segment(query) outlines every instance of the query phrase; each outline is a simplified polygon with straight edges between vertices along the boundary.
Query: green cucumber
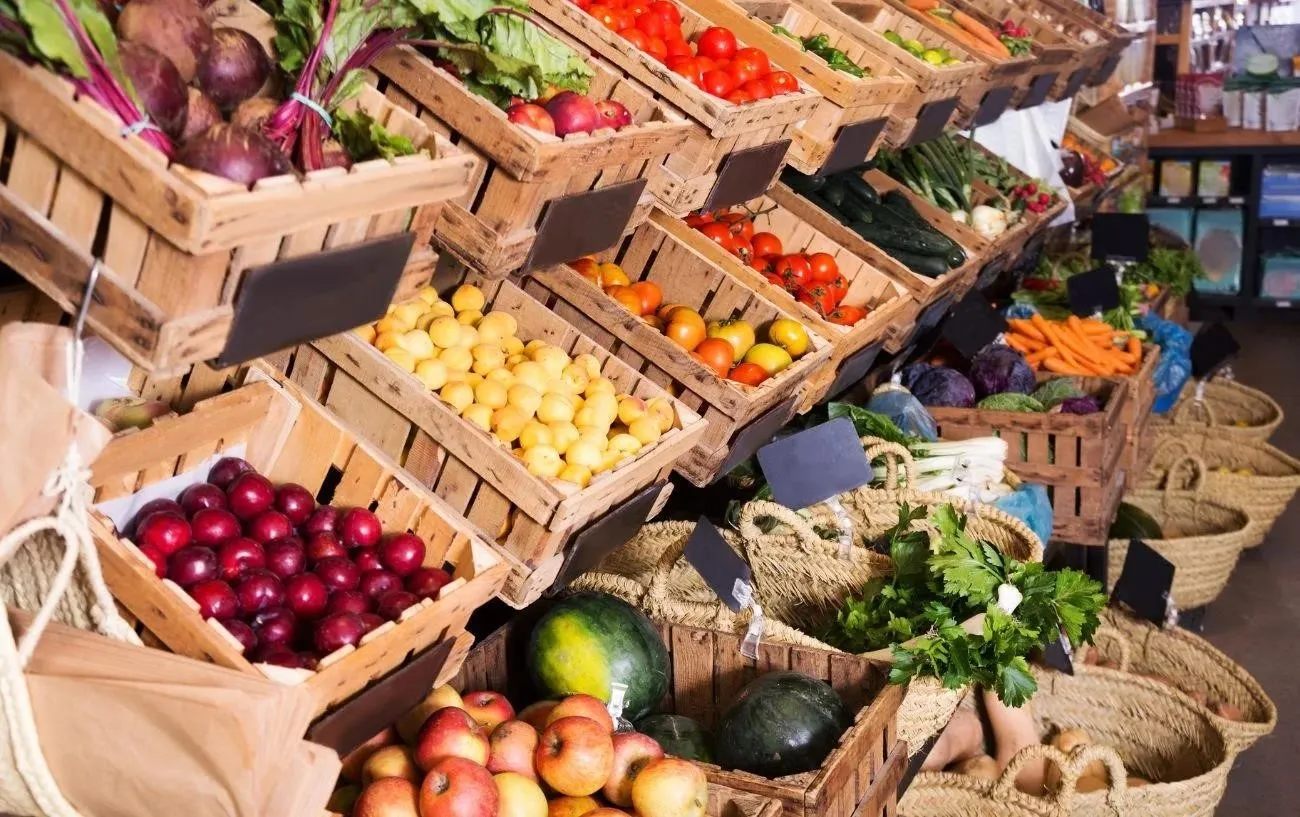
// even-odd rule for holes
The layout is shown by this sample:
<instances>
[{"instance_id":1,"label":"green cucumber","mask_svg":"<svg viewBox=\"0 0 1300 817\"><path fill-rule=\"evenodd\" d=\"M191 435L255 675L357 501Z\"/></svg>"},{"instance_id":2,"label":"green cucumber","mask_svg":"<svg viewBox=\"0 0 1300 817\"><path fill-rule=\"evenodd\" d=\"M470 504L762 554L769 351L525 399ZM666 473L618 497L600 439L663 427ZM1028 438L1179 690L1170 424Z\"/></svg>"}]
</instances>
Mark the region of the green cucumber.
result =
<instances>
[{"instance_id":1,"label":"green cucumber","mask_svg":"<svg viewBox=\"0 0 1300 817\"><path fill-rule=\"evenodd\" d=\"M801 194L811 193L819 190L827 183L827 177L809 176L791 168L785 168L780 179L795 192Z\"/></svg>"},{"instance_id":2,"label":"green cucumber","mask_svg":"<svg viewBox=\"0 0 1300 817\"><path fill-rule=\"evenodd\" d=\"M833 204L817 192L808 192L801 195L803 198L812 203L838 221L845 224L849 224L850 220Z\"/></svg>"},{"instance_id":3,"label":"green cucumber","mask_svg":"<svg viewBox=\"0 0 1300 817\"><path fill-rule=\"evenodd\" d=\"M848 191L848 185L839 177L830 177L825 185L818 191L820 195L837 207L841 207L845 202Z\"/></svg>"},{"instance_id":4,"label":"green cucumber","mask_svg":"<svg viewBox=\"0 0 1300 817\"><path fill-rule=\"evenodd\" d=\"M849 225L854 232L866 240L888 251L896 250L943 259L947 258L951 248L944 243L936 240L934 235L889 224L855 222Z\"/></svg>"},{"instance_id":5,"label":"green cucumber","mask_svg":"<svg viewBox=\"0 0 1300 817\"><path fill-rule=\"evenodd\" d=\"M871 224L877 222L876 212L879 208L864 203L851 195L845 199L840 208L841 213L851 222Z\"/></svg>"},{"instance_id":6,"label":"green cucumber","mask_svg":"<svg viewBox=\"0 0 1300 817\"><path fill-rule=\"evenodd\" d=\"M920 255L899 250L887 250L887 254L913 272L929 278L938 278L948 272L949 268L943 259L932 256Z\"/></svg>"},{"instance_id":7,"label":"green cucumber","mask_svg":"<svg viewBox=\"0 0 1300 817\"><path fill-rule=\"evenodd\" d=\"M843 179L848 191L864 203L871 204L878 204L880 200L879 192L855 172L844 174Z\"/></svg>"}]
</instances>

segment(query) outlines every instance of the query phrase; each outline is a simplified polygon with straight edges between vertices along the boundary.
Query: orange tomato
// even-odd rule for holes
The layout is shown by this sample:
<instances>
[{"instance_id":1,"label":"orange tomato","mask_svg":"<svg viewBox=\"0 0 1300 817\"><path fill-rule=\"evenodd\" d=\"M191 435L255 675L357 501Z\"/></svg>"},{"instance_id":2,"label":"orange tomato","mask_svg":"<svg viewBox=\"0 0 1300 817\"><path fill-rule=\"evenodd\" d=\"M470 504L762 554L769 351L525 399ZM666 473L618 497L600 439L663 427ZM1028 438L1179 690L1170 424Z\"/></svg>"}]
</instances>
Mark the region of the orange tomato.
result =
<instances>
[{"instance_id":1,"label":"orange tomato","mask_svg":"<svg viewBox=\"0 0 1300 817\"><path fill-rule=\"evenodd\" d=\"M653 314L658 309L662 302L662 290L656 283L648 281L640 281L630 285L631 289L637 293L641 301L641 307L640 314L645 315Z\"/></svg>"},{"instance_id":2,"label":"orange tomato","mask_svg":"<svg viewBox=\"0 0 1300 817\"><path fill-rule=\"evenodd\" d=\"M602 286L600 270L600 264L590 257L583 257L569 263L569 266L577 272L583 277L599 287Z\"/></svg>"},{"instance_id":3,"label":"orange tomato","mask_svg":"<svg viewBox=\"0 0 1300 817\"><path fill-rule=\"evenodd\" d=\"M705 364L721 377L726 377L735 357L734 348L727 340L720 338L710 338L699 343L694 353L704 360Z\"/></svg>"},{"instance_id":4,"label":"orange tomato","mask_svg":"<svg viewBox=\"0 0 1300 817\"><path fill-rule=\"evenodd\" d=\"M604 287L604 292L634 314L638 316L642 314L642 301L640 295L629 286L617 285Z\"/></svg>"},{"instance_id":5,"label":"orange tomato","mask_svg":"<svg viewBox=\"0 0 1300 817\"><path fill-rule=\"evenodd\" d=\"M757 386L767 379L769 375L762 367L754 363L742 363L733 368L727 378L731 380L752 386Z\"/></svg>"},{"instance_id":6,"label":"orange tomato","mask_svg":"<svg viewBox=\"0 0 1300 817\"><path fill-rule=\"evenodd\" d=\"M694 351L706 337L706 326L704 321L698 313L686 307L679 306L673 310L666 319L667 323L664 329L664 333L671 341L687 351Z\"/></svg>"},{"instance_id":7,"label":"orange tomato","mask_svg":"<svg viewBox=\"0 0 1300 817\"><path fill-rule=\"evenodd\" d=\"M642 322L659 332L662 332L666 325L663 319L660 318L656 315L643 315L641 318Z\"/></svg>"},{"instance_id":8,"label":"orange tomato","mask_svg":"<svg viewBox=\"0 0 1300 817\"><path fill-rule=\"evenodd\" d=\"M601 284L606 287L615 285L624 286L628 286L630 281L627 275L618 264L610 262L606 262L599 265L601 277Z\"/></svg>"}]
</instances>

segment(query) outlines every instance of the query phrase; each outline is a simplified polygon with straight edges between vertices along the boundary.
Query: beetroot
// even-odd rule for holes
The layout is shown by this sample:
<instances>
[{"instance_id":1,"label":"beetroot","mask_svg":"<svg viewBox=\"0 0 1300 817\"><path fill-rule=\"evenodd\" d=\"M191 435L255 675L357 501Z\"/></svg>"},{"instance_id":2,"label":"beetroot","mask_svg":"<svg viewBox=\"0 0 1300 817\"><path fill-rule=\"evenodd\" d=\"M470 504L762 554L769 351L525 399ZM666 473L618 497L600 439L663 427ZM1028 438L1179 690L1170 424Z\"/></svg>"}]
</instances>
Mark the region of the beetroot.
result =
<instances>
[{"instance_id":1,"label":"beetroot","mask_svg":"<svg viewBox=\"0 0 1300 817\"><path fill-rule=\"evenodd\" d=\"M277 102L267 97L254 97L241 103L235 110L231 116L231 121L234 125L251 130L260 131L267 120L277 107Z\"/></svg>"},{"instance_id":2,"label":"beetroot","mask_svg":"<svg viewBox=\"0 0 1300 817\"><path fill-rule=\"evenodd\" d=\"M262 178L289 173L291 169L289 160L277 146L258 132L220 123L187 141L176 160L186 166L250 186Z\"/></svg>"},{"instance_id":3,"label":"beetroot","mask_svg":"<svg viewBox=\"0 0 1300 817\"><path fill-rule=\"evenodd\" d=\"M349 168L352 162L350 157L340 142L334 139L327 139L322 146L322 169L333 167Z\"/></svg>"},{"instance_id":4,"label":"beetroot","mask_svg":"<svg viewBox=\"0 0 1300 817\"><path fill-rule=\"evenodd\" d=\"M270 58L257 40L246 32L233 28L218 28L213 32L211 45L199 62L197 72L197 85L224 109L231 109L254 96L262 87L271 72Z\"/></svg>"},{"instance_id":5,"label":"beetroot","mask_svg":"<svg viewBox=\"0 0 1300 817\"><path fill-rule=\"evenodd\" d=\"M188 99L186 124L178 139L183 143L198 135L203 133L213 126L223 121L219 108L208 96L196 88L191 87L187 89Z\"/></svg>"},{"instance_id":6,"label":"beetroot","mask_svg":"<svg viewBox=\"0 0 1300 817\"><path fill-rule=\"evenodd\" d=\"M145 111L153 122L171 137L180 137L184 132L188 114L188 93L185 83L172 62L155 50L144 44L126 41L120 44L119 51L123 67L139 97Z\"/></svg>"},{"instance_id":7,"label":"beetroot","mask_svg":"<svg viewBox=\"0 0 1300 817\"><path fill-rule=\"evenodd\" d=\"M191 82L196 76L200 59L208 50L212 41L212 30L203 11L194 0L133 0L122 9L116 24L116 31L122 40L146 45L170 60L185 83Z\"/></svg>"}]
</instances>

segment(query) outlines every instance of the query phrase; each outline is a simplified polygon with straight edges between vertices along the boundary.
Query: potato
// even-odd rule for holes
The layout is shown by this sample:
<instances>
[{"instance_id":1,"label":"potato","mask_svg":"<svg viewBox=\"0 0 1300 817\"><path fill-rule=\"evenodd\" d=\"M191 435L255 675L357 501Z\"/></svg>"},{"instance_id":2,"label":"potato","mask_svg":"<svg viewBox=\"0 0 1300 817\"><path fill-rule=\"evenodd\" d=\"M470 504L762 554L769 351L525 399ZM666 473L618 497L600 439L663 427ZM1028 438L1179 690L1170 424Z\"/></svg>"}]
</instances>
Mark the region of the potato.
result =
<instances>
[{"instance_id":1,"label":"potato","mask_svg":"<svg viewBox=\"0 0 1300 817\"><path fill-rule=\"evenodd\" d=\"M1240 722L1245 720L1244 715L1240 708L1230 703L1223 701L1215 701L1211 707L1212 711L1219 716L1231 721Z\"/></svg>"},{"instance_id":2,"label":"potato","mask_svg":"<svg viewBox=\"0 0 1300 817\"><path fill-rule=\"evenodd\" d=\"M1109 777L1103 772L1100 776L1088 774L1082 775L1078 780L1076 786L1076 791L1080 794L1085 794L1098 791L1103 791L1109 789Z\"/></svg>"},{"instance_id":3,"label":"potato","mask_svg":"<svg viewBox=\"0 0 1300 817\"><path fill-rule=\"evenodd\" d=\"M1090 735L1084 729L1064 729L1056 734L1051 741L1052 746L1068 754L1078 745L1089 745L1093 742Z\"/></svg>"},{"instance_id":4,"label":"potato","mask_svg":"<svg viewBox=\"0 0 1300 817\"><path fill-rule=\"evenodd\" d=\"M1091 736L1083 729L1064 729L1056 734L1050 742L1052 746L1068 755L1078 746L1092 745ZM1061 771L1053 764L1049 764L1043 781L1049 790L1055 790L1059 788L1061 781ZM1099 777L1103 780L1107 780L1105 766L1099 759L1087 765L1080 775L1080 780L1088 776Z\"/></svg>"},{"instance_id":5,"label":"potato","mask_svg":"<svg viewBox=\"0 0 1300 817\"><path fill-rule=\"evenodd\" d=\"M997 762L993 757L981 754L959 762L952 767L952 772L991 781L995 781L999 778L1001 770Z\"/></svg>"}]
</instances>

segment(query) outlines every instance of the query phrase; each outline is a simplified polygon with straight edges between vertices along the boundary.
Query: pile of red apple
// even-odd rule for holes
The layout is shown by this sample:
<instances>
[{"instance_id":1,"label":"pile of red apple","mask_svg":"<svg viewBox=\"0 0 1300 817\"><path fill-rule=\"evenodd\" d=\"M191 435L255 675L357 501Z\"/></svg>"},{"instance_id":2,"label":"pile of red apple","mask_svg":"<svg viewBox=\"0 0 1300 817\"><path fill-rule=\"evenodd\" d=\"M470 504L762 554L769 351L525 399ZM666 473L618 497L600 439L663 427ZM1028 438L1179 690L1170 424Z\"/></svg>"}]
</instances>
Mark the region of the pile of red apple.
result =
<instances>
[{"instance_id":1,"label":"pile of red apple","mask_svg":"<svg viewBox=\"0 0 1300 817\"><path fill-rule=\"evenodd\" d=\"M425 567L426 545L420 537L404 531L385 536L378 516L364 508L339 509L331 505L317 506L314 495L301 485L287 483L276 487L244 460L227 456L213 466L206 481L186 488L175 500L155 499L141 507L128 529L133 541L152 563L158 576L181 586L197 604L204 619L216 619L240 642L251 661L313 670L318 660L344 647L356 645L369 632L387 621L397 621L405 610L427 599L436 599L452 578L445 569Z\"/></svg>"},{"instance_id":2,"label":"pile of red apple","mask_svg":"<svg viewBox=\"0 0 1300 817\"><path fill-rule=\"evenodd\" d=\"M343 759L341 779L327 810L350 817L659 817L704 817L708 798L706 776L695 763L665 756L659 744L648 736L630 731L617 732L603 702L586 694L532 704L517 714L508 699L496 692L469 692L462 697L449 686L437 687L407 715Z\"/></svg>"},{"instance_id":3,"label":"pile of red apple","mask_svg":"<svg viewBox=\"0 0 1300 817\"><path fill-rule=\"evenodd\" d=\"M626 106L615 100L592 101L589 97L570 90L558 91L551 89L549 93L531 102L520 100L513 101L507 110L507 118L513 123L561 137L574 133L590 133L603 128L617 130L633 124L632 115Z\"/></svg>"}]
</instances>

